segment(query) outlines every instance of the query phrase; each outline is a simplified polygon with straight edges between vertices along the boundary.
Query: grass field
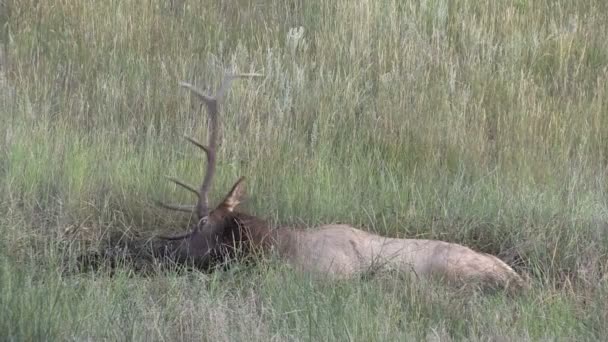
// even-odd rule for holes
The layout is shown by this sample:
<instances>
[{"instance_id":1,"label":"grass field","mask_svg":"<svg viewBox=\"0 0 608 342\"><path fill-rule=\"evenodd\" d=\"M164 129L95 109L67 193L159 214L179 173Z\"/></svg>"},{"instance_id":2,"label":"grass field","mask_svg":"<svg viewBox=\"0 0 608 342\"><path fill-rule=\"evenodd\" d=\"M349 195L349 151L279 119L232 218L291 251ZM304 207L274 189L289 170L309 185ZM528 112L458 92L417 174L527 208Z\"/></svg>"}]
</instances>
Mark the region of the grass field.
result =
<instances>
[{"instance_id":1,"label":"grass field","mask_svg":"<svg viewBox=\"0 0 608 342\"><path fill-rule=\"evenodd\" d=\"M574 1L372 0L203 1L185 0L60 1L2 0L0 12L0 340L194 340L217 341L248 340L372 341L407 340L599 340L608 336L608 4L603 0ZM204 115L177 82L183 80L214 89L226 70L264 73L264 78L235 82L222 111L222 143L213 197L217 201L240 175L248 178L248 211L277 223L313 226L322 223L343 222L388 236L433 238L460 243L497 255L531 278L532 290L521 295L466 293L437 284L425 285L397 276L330 283L300 275L275 262L210 274L164 273L148 277L134 275L125 267L111 277L103 271L71 275L61 274L62 261L77 251L74 241L86 241L91 249L109 233L148 234L185 229L188 218L150 206L154 198L190 201L189 195L164 180L163 175L178 176L194 184L200 182L204 166L202 156L181 138L185 134L203 139L206 129Z\"/></svg>"}]
</instances>

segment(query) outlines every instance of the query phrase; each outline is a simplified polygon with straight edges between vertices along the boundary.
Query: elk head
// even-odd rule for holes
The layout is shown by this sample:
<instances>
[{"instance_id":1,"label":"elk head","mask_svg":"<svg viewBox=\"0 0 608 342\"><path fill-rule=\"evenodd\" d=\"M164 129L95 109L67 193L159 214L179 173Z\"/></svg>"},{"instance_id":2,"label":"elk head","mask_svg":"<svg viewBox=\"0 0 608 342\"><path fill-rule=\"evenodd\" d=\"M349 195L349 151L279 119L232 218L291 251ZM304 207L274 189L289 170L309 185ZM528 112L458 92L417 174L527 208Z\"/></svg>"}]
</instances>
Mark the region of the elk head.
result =
<instances>
[{"instance_id":1,"label":"elk head","mask_svg":"<svg viewBox=\"0 0 608 342\"><path fill-rule=\"evenodd\" d=\"M181 235L168 237L164 236L157 236L161 239L175 242L170 249L162 254L169 255L178 262L193 262L197 267L207 268L215 258L223 258L232 252L226 249L234 249L234 240L240 240L242 232L239 228L241 223L234 210L238 205L244 193L243 176L237 181L221 203L212 211L209 206L209 193L215 172L216 164L217 141L219 133L219 125L218 110L225 94L234 79L248 77L260 77L260 74L226 74L222 83L215 96L205 95L191 84L180 82L181 86L190 90L192 94L199 98L206 107L209 115L209 136L207 146L187 136L185 138L197 147L204 151L207 160L205 174L201 186L197 189L175 178L167 178L172 182L194 194L197 198L197 205L175 205L157 201L158 205L166 209L187 212L195 215L196 220L189 232Z\"/></svg>"}]
</instances>

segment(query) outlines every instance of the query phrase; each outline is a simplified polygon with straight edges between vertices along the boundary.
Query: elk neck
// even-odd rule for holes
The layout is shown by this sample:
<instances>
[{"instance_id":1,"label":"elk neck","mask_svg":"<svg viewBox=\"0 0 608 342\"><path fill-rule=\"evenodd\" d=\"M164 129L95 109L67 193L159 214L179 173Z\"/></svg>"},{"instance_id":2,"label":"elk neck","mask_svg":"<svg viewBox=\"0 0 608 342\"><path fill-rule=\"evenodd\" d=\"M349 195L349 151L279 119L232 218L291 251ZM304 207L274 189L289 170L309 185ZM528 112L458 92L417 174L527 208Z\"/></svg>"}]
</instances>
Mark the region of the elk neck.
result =
<instances>
[{"instance_id":1,"label":"elk neck","mask_svg":"<svg viewBox=\"0 0 608 342\"><path fill-rule=\"evenodd\" d=\"M260 251L264 253L268 253L274 250L282 254L288 254L298 229L285 227L273 227L265 220L252 215L236 211L233 215L233 219L236 224L235 228L239 230L231 232L243 242L247 242L252 249Z\"/></svg>"}]
</instances>

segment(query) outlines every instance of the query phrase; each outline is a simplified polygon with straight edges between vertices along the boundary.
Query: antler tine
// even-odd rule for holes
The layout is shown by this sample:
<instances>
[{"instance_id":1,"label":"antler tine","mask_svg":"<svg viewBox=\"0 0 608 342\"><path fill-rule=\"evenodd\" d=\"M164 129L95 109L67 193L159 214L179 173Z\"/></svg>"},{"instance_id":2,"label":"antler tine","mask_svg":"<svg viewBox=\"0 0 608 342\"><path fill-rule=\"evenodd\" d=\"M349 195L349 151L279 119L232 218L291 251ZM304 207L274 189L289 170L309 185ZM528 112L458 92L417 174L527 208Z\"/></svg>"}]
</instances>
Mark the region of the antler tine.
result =
<instances>
[{"instance_id":1,"label":"antler tine","mask_svg":"<svg viewBox=\"0 0 608 342\"><path fill-rule=\"evenodd\" d=\"M198 201L196 205L196 211L199 219L209 214L208 196L215 171L216 161L216 150L219 127L218 116L218 108L225 94L228 90L233 80L237 78L252 77L260 77L263 75L255 73L233 74L227 73L224 78L220 87L215 96L206 95L189 83L185 82L180 82L180 86L188 89L202 101L206 105L209 116L209 130L210 132L207 147L192 138L186 137L193 144L205 151L207 158L206 172L198 194Z\"/></svg>"},{"instance_id":2,"label":"antler tine","mask_svg":"<svg viewBox=\"0 0 608 342\"><path fill-rule=\"evenodd\" d=\"M204 151L206 152L208 148L201 143L194 139L188 136L185 136L183 137L194 145L200 148Z\"/></svg>"},{"instance_id":3,"label":"antler tine","mask_svg":"<svg viewBox=\"0 0 608 342\"><path fill-rule=\"evenodd\" d=\"M208 195L215 170L216 158L216 151L217 139L219 127L217 117L218 109L216 97L209 96L204 94L192 85L185 82L181 82L180 85L188 89L202 101L206 105L209 116L209 129L210 133L207 147L197 142L193 139L187 139L200 148L206 153L207 161L206 172L202 184L198 193L198 200L196 206L196 211L199 219L200 219L209 214Z\"/></svg>"},{"instance_id":4,"label":"antler tine","mask_svg":"<svg viewBox=\"0 0 608 342\"><path fill-rule=\"evenodd\" d=\"M193 231L190 231L190 232L175 236L169 236L159 235L156 237L165 240L173 241L178 240L182 240L190 237L193 233Z\"/></svg>"},{"instance_id":5,"label":"antler tine","mask_svg":"<svg viewBox=\"0 0 608 342\"><path fill-rule=\"evenodd\" d=\"M171 210L185 212L192 213L196 207L193 205L184 205L168 204L158 200L154 202L156 205L166 209Z\"/></svg>"},{"instance_id":6,"label":"antler tine","mask_svg":"<svg viewBox=\"0 0 608 342\"><path fill-rule=\"evenodd\" d=\"M198 196L198 190L197 190L193 187L183 182L176 178L170 177L166 177L168 180L185 189L193 193L197 196Z\"/></svg>"}]
</instances>

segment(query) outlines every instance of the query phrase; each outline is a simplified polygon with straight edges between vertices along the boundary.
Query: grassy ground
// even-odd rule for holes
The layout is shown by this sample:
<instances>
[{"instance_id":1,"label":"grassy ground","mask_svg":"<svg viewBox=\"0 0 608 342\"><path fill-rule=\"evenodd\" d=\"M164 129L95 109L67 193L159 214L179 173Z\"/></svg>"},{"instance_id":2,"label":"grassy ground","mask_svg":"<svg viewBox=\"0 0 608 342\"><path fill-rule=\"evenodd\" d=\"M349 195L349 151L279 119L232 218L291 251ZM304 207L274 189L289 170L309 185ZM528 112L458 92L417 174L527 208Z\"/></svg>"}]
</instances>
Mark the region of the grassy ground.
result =
<instances>
[{"instance_id":1,"label":"grassy ground","mask_svg":"<svg viewBox=\"0 0 608 342\"><path fill-rule=\"evenodd\" d=\"M608 43L608 3L603 0L571 1L362 1L286 0L193 1L187 0L65 1L3 0L0 9L0 336L10 340L379 340L522 339L593 340L608 335ZM273 262L251 269L241 267L214 274L164 274L143 278L122 270L111 278L103 272L64 276L59 271L71 237L96 242L107 232L157 232L185 228L186 218L150 207L152 198L190 199L162 177L178 175L194 184L201 181L202 157L182 140L182 134L204 137L206 119L177 83L183 79L203 87L217 85L225 69L264 73L264 79L235 82L222 113L223 135L214 196L218 200L240 175L248 177L249 211L283 224L347 223L390 236L435 238L461 243L501 257L532 278L533 290L521 296L466 294L436 285L421 285L396 276L327 284L295 273Z\"/></svg>"}]
</instances>

